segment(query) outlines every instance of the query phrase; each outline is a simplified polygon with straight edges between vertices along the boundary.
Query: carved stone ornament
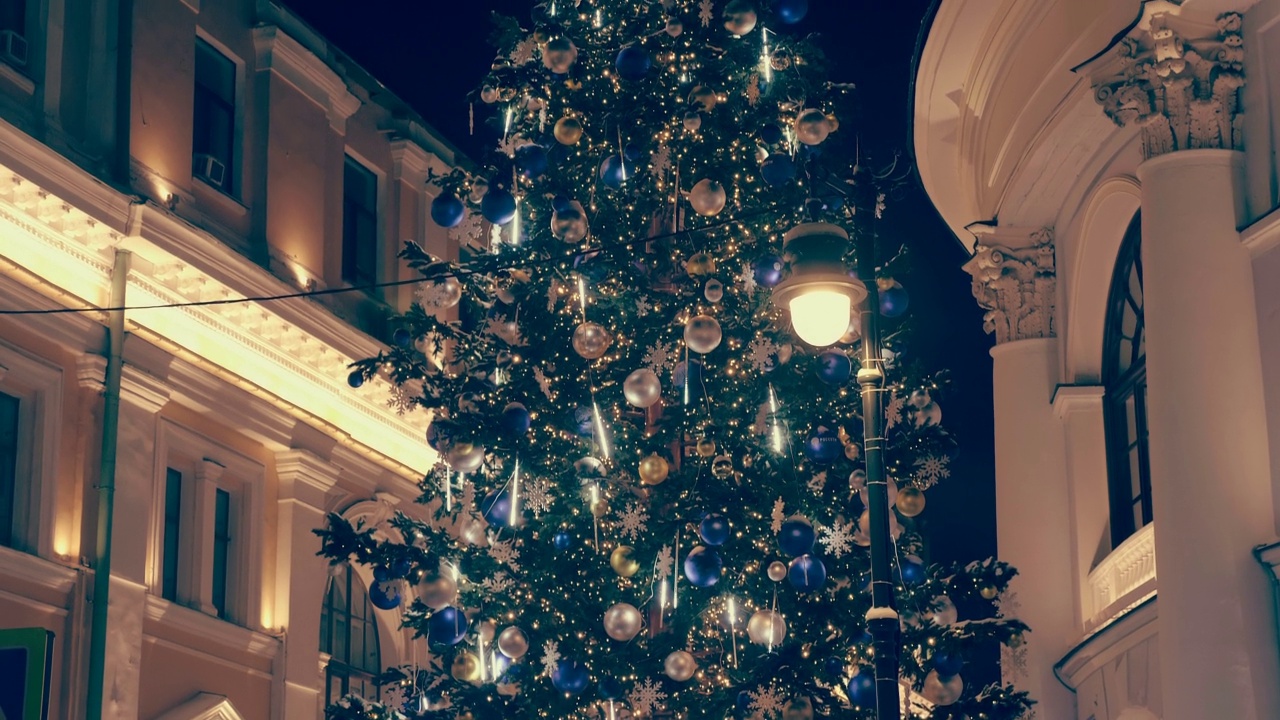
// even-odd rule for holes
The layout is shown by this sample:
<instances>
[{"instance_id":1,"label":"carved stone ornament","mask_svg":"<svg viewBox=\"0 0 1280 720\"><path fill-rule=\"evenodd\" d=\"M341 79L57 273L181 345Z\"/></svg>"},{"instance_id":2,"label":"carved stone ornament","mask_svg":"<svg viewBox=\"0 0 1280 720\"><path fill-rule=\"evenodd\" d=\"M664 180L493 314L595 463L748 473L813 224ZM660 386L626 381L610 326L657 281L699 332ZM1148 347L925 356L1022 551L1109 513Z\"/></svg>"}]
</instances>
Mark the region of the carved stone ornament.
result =
<instances>
[{"instance_id":1,"label":"carved stone ornament","mask_svg":"<svg viewBox=\"0 0 1280 720\"><path fill-rule=\"evenodd\" d=\"M1095 97L1110 118L1122 127L1141 126L1144 160L1178 150L1201 148L1242 149L1241 107L1239 93L1245 82L1242 16L1238 13L1225 13L1217 18L1216 29L1184 19L1176 13L1177 7L1165 2L1152 2L1140 28L1089 63L1094 79Z\"/></svg>"},{"instance_id":2,"label":"carved stone ornament","mask_svg":"<svg viewBox=\"0 0 1280 720\"><path fill-rule=\"evenodd\" d=\"M984 330L995 335L997 344L1026 339L1055 337L1056 274L1052 230L1043 229L1030 234L1031 246L1015 249L993 244L976 243L974 255L963 268L973 276L972 292L979 305L987 311L984 317Z\"/></svg>"}]
</instances>

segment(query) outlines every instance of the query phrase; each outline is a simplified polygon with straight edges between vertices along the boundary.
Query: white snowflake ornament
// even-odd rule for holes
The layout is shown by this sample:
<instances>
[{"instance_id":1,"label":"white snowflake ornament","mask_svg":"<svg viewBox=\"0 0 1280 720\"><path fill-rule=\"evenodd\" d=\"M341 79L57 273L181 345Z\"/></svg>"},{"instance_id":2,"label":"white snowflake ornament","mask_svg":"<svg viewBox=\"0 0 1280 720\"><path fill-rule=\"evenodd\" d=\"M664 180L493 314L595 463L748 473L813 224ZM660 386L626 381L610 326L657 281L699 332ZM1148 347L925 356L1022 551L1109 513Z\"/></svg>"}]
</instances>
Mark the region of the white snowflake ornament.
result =
<instances>
[{"instance_id":1,"label":"white snowflake ornament","mask_svg":"<svg viewBox=\"0 0 1280 720\"><path fill-rule=\"evenodd\" d=\"M643 533L647 532L647 523L649 516L644 507L634 502L627 504L625 509L618 517L618 528L620 536L629 538L633 541L638 539Z\"/></svg>"},{"instance_id":2,"label":"white snowflake ornament","mask_svg":"<svg viewBox=\"0 0 1280 720\"><path fill-rule=\"evenodd\" d=\"M652 679L647 679L636 684L628 695L628 701L635 715L645 717L652 716L655 710L659 709L667 697L666 692L662 690L660 685Z\"/></svg>"},{"instance_id":3,"label":"white snowflake ornament","mask_svg":"<svg viewBox=\"0 0 1280 720\"><path fill-rule=\"evenodd\" d=\"M786 518L784 510L785 507L783 499L779 497L774 504L771 516L771 529L774 534L781 533L782 525Z\"/></svg>"},{"instance_id":4,"label":"white snowflake ornament","mask_svg":"<svg viewBox=\"0 0 1280 720\"><path fill-rule=\"evenodd\" d=\"M777 717L781 715L785 706L785 701L782 690L771 682L769 686L760 688L749 692L750 702L749 709L766 717Z\"/></svg>"},{"instance_id":5,"label":"white snowflake ornament","mask_svg":"<svg viewBox=\"0 0 1280 720\"><path fill-rule=\"evenodd\" d=\"M656 374L661 375L674 368L678 360L678 356L673 345L659 340L646 351L642 359L642 363Z\"/></svg>"},{"instance_id":6,"label":"white snowflake ornament","mask_svg":"<svg viewBox=\"0 0 1280 720\"><path fill-rule=\"evenodd\" d=\"M854 523L838 519L830 526L822 526L819 540L828 555L839 558L851 551L855 541L856 528Z\"/></svg>"},{"instance_id":7,"label":"white snowflake ornament","mask_svg":"<svg viewBox=\"0 0 1280 720\"><path fill-rule=\"evenodd\" d=\"M558 641L552 640L546 640L543 645L543 653L541 663L543 666L543 674L549 676L553 673L561 657L558 647Z\"/></svg>"}]
</instances>

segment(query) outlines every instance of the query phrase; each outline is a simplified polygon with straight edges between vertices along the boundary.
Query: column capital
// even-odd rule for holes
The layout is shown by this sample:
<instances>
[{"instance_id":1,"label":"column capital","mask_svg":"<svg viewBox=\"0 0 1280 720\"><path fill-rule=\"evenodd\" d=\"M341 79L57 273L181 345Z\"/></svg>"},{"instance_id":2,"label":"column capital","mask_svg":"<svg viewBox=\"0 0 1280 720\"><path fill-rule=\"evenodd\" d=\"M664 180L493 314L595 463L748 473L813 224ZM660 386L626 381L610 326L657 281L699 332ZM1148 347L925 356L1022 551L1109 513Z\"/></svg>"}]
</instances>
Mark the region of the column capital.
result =
<instances>
[{"instance_id":1,"label":"column capital","mask_svg":"<svg viewBox=\"0 0 1280 720\"><path fill-rule=\"evenodd\" d=\"M1235 11L1222 13L1209 22L1195 18L1181 6L1167 0L1153 0L1143 5L1143 16L1131 32L1078 69L1092 78L1097 102L1117 125L1140 127L1144 160L1173 151L1199 148L1242 149L1242 111L1239 93L1245 82L1242 15Z\"/></svg>"},{"instance_id":2,"label":"column capital","mask_svg":"<svg viewBox=\"0 0 1280 720\"><path fill-rule=\"evenodd\" d=\"M1056 337L1054 318L1056 302L1056 270L1052 229L1021 230L974 224L970 229L978 238L973 256L963 267L973 278L972 292L979 305L987 311L984 317L984 328L987 333L994 334L998 345L1019 340Z\"/></svg>"},{"instance_id":3,"label":"column capital","mask_svg":"<svg viewBox=\"0 0 1280 720\"><path fill-rule=\"evenodd\" d=\"M150 374L140 370L126 363L122 369L121 394L121 400L127 402L144 410L151 415L157 413L170 400L170 389L164 381Z\"/></svg>"},{"instance_id":4,"label":"column capital","mask_svg":"<svg viewBox=\"0 0 1280 720\"><path fill-rule=\"evenodd\" d=\"M281 500L297 500L318 510L323 511L327 494L335 486L341 470L329 462L309 451L300 449L290 449L276 454L276 470L279 481L279 496Z\"/></svg>"}]
</instances>

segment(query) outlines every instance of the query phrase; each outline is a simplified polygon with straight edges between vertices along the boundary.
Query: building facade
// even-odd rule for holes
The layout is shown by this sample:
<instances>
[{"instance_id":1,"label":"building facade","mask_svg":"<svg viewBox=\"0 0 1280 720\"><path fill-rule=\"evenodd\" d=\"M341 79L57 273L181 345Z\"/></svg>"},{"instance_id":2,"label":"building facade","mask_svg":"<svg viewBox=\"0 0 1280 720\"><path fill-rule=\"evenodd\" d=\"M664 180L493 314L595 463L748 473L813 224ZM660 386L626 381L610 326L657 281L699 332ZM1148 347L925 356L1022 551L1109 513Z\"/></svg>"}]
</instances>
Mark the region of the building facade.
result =
<instances>
[{"instance_id":1,"label":"building facade","mask_svg":"<svg viewBox=\"0 0 1280 720\"><path fill-rule=\"evenodd\" d=\"M994 390L999 554L1020 569L1021 616L1032 626L1024 657L1006 657L1005 672L1036 697L1040 720L1263 719L1280 717L1280 653L1276 629L1276 544L1280 495L1280 188L1276 149L1280 134L1280 3L1275 0L940 0L917 59L913 138L922 182L942 216L972 253L973 291L994 337Z\"/></svg>"},{"instance_id":2,"label":"building facade","mask_svg":"<svg viewBox=\"0 0 1280 720\"><path fill-rule=\"evenodd\" d=\"M380 527L399 508L411 513L421 476L436 460L424 443L425 415L398 411L387 382L348 387L348 362L376 354L388 336L386 318L412 300L412 286L369 288L413 277L395 256L403 240L414 240L435 254L456 260L459 244L428 220L427 174L448 171L460 161L452 148L376 81L277 3L267 0L6 0L0 3L0 311L0 481L0 631L31 627L51 632L50 719L85 718L106 368L106 313L83 309L108 307L118 252L128 251L126 298L127 309L121 393L103 718L136 720L319 718L324 704L348 691L376 697L375 671L416 661L420 649L400 627L398 612L373 609L366 594L372 580L364 568L328 568L313 532L331 511ZM352 290L314 297L270 298L345 288Z\"/></svg>"}]
</instances>

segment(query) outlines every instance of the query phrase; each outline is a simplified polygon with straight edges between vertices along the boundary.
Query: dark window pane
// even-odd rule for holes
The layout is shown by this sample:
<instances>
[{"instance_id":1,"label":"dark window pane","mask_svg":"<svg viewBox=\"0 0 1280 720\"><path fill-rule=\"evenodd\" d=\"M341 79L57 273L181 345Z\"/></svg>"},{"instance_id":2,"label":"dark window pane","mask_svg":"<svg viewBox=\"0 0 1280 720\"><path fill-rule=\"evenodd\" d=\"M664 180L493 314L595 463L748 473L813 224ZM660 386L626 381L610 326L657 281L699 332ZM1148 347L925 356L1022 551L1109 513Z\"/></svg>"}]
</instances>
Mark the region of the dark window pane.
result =
<instances>
[{"instance_id":1,"label":"dark window pane","mask_svg":"<svg viewBox=\"0 0 1280 720\"><path fill-rule=\"evenodd\" d=\"M343 279L354 284L369 284L375 282L378 252L377 233L377 176L352 158L346 157L344 167L343 226Z\"/></svg>"},{"instance_id":2,"label":"dark window pane","mask_svg":"<svg viewBox=\"0 0 1280 720\"><path fill-rule=\"evenodd\" d=\"M1142 496L1142 487L1141 480L1142 474L1140 469L1139 450L1137 447L1133 447L1129 452L1130 497L1136 500L1140 500Z\"/></svg>"},{"instance_id":3,"label":"dark window pane","mask_svg":"<svg viewBox=\"0 0 1280 720\"><path fill-rule=\"evenodd\" d=\"M225 490L217 488L215 496L212 601L220 617L226 617L227 584L228 578L228 554L230 542L230 494Z\"/></svg>"},{"instance_id":4,"label":"dark window pane","mask_svg":"<svg viewBox=\"0 0 1280 720\"><path fill-rule=\"evenodd\" d=\"M329 589L325 596L321 632L321 650L329 653L331 657L328 669L330 679L327 702L333 702L345 694L357 694L368 699L376 699L379 688L373 681L374 676L382 671L379 649L376 617L363 586L348 566L341 575L330 580ZM339 676L344 680L341 689L335 687L333 680Z\"/></svg>"},{"instance_id":5,"label":"dark window pane","mask_svg":"<svg viewBox=\"0 0 1280 720\"><path fill-rule=\"evenodd\" d=\"M19 421L20 399L0 392L0 545L8 546L12 545L17 482L16 474L17 465Z\"/></svg>"},{"instance_id":6,"label":"dark window pane","mask_svg":"<svg viewBox=\"0 0 1280 720\"><path fill-rule=\"evenodd\" d=\"M1133 526L1135 530L1142 527L1146 524L1143 517L1143 504L1140 500L1134 502L1132 506Z\"/></svg>"},{"instance_id":7,"label":"dark window pane","mask_svg":"<svg viewBox=\"0 0 1280 720\"><path fill-rule=\"evenodd\" d=\"M221 189L229 193L233 191L233 161L235 130L235 89L236 67L234 63L203 40L196 39L193 133L193 154L211 156L224 166ZM218 179L206 176L207 169L193 157L193 173L211 180Z\"/></svg>"},{"instance_id":8,"label":"dark window pane","mask_svg":"<svg viewBox=\"0 0 1280 720\"><path fill-rule=\"evenodd\" d=\"M178 577L182 473L174 468L167 468L164 502L164 517L162 559L162 597L171 601L176 600L176 590Z\"/></svg>"},{"instance_id":9,"label":"dark window pane","mask_svg":"<svg viewBox=\"0 0 1280 720\"><path fill-rule=\"evenodd\" d=\"M10 30L25 36L26 31L25 20L26 0L0 0L0 30Z\"/></svg>"}]
</instances>

